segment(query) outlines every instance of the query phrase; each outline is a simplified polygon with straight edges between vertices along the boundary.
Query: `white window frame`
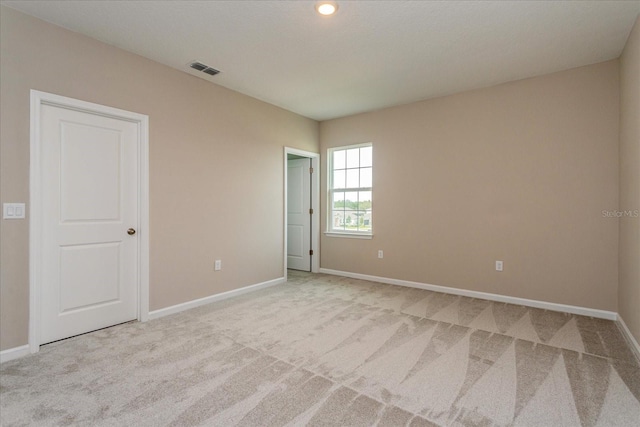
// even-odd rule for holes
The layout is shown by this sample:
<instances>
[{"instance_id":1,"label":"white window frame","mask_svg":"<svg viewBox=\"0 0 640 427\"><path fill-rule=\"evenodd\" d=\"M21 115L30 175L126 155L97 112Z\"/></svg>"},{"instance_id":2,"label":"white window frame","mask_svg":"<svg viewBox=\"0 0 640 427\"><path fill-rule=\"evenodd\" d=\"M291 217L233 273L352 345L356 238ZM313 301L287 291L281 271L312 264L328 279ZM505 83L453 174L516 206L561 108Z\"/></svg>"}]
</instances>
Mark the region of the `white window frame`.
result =
<instances>
[{"instance_id":1,"label":"white window frame","mask_svg":"<svg viewBox=\"0 0 640 427\"><path fill-rule=\"evenodd\" d=\"M327 149L327 218L325 235L331 237L340 237L364 239L372 239L373 235L373 227L368 231L355 231L339 230L333 229L332 223L333 219L333 196L334 192L333 179L334 175L333 164L333 152L338 151L368 147L373 147L373 144L369 142L345 146L334 147ZM373 206L373 182L371 187L339 188L339 192L345 192L350 191L354 192L363 191L370 191L372 195L372 208ZM373 161L372 166L373 171Z\"/></svg>"}]
</instances>

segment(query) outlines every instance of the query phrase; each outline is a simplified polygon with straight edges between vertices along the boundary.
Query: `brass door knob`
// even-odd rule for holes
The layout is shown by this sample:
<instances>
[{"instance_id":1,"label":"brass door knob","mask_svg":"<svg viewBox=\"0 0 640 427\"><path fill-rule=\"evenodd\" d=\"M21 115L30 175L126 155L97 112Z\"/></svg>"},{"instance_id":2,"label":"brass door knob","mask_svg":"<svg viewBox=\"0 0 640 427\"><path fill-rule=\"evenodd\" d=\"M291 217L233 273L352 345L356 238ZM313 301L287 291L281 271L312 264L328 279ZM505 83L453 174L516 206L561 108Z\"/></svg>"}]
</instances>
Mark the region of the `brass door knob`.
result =
<instances>
[{"instance_id":1,"label":"brass door knob","mask_svg":"<svg viewBox=\"0 0 640 427\"><path fill-rule=\"evenodd\" d=\"M127 231L128 234L130 235L134 235L136 232L136 230L132 228L129 228Z\"/></svg>"}]
</instances>

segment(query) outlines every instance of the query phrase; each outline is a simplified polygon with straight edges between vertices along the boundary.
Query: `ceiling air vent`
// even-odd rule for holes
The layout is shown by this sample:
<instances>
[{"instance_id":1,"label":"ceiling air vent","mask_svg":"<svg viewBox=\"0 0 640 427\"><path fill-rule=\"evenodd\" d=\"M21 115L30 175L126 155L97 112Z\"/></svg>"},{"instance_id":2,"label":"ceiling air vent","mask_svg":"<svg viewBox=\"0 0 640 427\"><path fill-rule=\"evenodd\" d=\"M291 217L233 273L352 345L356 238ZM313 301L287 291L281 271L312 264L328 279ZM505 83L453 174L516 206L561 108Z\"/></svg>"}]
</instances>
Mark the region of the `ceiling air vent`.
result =
<instances>
[{"instance_id":1,"label":"ceiling air vent","mask_svg":"<svg viewBox=\"0 0 640 427\"><path fill-rule=\"evenodd\" d=\"M220 73L220 71L211 67L208 66L198 61L194 61L188 65L190 66L190 67L198 71L200 71L210 75L213 76L219 73Z\"/></svg>"},{"instance_id":2,"label":"ceiling air vent","mask_svg":"<svg viewBox=\"0 0 640 427\"><path fill-rule=\"evenodd\" d=\"M207 68L203 70L202 71L207 74L212 75L212 76L217 74L221 72L220 71L216 69L214 69L210 67Z\"/></svg>"}]
</instances>

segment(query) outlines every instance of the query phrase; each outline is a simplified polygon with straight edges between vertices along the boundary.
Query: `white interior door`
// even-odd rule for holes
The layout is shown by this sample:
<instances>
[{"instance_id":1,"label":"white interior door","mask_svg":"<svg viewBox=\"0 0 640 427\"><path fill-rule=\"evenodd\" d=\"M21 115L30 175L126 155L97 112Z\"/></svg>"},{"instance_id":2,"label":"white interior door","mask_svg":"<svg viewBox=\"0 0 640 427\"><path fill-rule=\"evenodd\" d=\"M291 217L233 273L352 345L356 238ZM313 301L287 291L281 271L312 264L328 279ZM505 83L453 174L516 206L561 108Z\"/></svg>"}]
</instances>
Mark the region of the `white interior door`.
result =
<instances>
[{"instance_id":1,"label":"white interior door","mask_svg":"<svg viewBox=\"0 0 640 427\"><path fill-rule=\"evenodd\" d=\"M137 315L138 235L134 233L138 226L138 153L139 129L137 123L57 106L42 105L40 124L42 183L42 273L40 331L40 344L53 341L135 319Z\"/></svg>"},{"instance_id":2,"label":"white interior door","mask_svg":"<svg viewBox=\"0 0 640 427\"><path fill-rule=\"evenodd\" d=\"M311 271L311 216L310 212L311 206L311 187L310 158L288 160L287 165L288 169L287 178L287 267L293 269L307 271Z\"/></svg>"}]
</instances>

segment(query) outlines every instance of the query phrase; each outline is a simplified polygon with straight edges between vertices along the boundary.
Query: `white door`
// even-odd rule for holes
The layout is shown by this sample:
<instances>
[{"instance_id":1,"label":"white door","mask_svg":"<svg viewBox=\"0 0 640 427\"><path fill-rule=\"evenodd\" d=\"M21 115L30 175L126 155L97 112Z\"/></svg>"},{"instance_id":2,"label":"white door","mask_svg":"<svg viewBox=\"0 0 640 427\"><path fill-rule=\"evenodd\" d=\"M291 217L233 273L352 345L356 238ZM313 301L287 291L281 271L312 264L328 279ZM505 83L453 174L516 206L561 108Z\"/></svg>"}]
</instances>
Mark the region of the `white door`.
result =
<instances>
[{"instance_id":1,"label":"white door","mask_svg":"<svg viewBox=\"0 0 640 427\"><path fill-rule=\"evenodd\" d=\"M136 235L138 212L138 152L139 130L136 123L56 106L42 105L40 127L42 170L42 274L40 330L40 344L65 338L131 320L137 317L138 240Z\"/></svg>"},{"instance_id":2,"label":"white door","mask_svg":"<svg viewBox=\"0 0 640 427\"><path fill-rule=\"evenodd\" d=\"M287 268L306 271L311 271L311 216L310 212L311 206L311 177L310 168L311 162L309 158L288 160L287 187Z\"/></svg>"}]
</instances>

